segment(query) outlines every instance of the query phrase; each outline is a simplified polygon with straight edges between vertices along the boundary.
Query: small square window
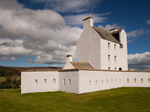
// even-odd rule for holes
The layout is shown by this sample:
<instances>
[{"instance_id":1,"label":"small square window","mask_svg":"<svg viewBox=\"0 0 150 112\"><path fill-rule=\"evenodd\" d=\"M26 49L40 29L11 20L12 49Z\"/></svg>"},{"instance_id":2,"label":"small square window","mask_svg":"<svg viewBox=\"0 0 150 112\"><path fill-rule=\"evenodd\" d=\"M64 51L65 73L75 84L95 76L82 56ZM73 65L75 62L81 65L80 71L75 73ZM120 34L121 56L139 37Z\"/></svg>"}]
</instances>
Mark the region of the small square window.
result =
<instances>
[{"instance_id":1,"label":"small square window","mask_svg":"<svg viewBox=\"0 0 150 112\"><path fill-rule=\"evenodd\" d=\"M45 86L47 84L47 80L45 78L44 80Z\"/></svg>"},{"instance_id":2,"label":"small square window","mask_svg":"<svg viewBox=\"0 0 150 112\"><path fill-rule=\"evenodd\" d=\"M110 50L110 43L108 43L108 47Z\"/></svg>"},{"instance_id":3,"label":"small square window","mask_svg":"<svg viewBox=\"0 0 150 112\"><path fill-rule=\"evenodd\" d=\"M89 86L91 86L91 79L89 82Z\"/></svg>"},{"instance_id":4,"label":"small square window","mask_svg":"<svg viewBox=\"0 0 150 112\"><path fill-rule=\"evenodd\" d=\"M56 82L56 79L53 79L53 83L55 86Z\"/></svg>"},{"instance_id":5,"label":"small square window","mask_svg":"<svg viewBox=\"0 0 150 112\"><path fill-rule=\"evenodd\" d=\"M118 57L114 56L114 61L117 62L117 58Z\"/></svg>"},{"instance_id":6,"label":"small square window","mask_svg":"<svg viewBox=\"0 0 150 112\"><path fill-rule=\"evenodd\" d=\"M134 83L136 83L136 78L134 78Z\"/></svg>"},{"instance_id":7,"label":"small square window","mask_svg":"<svg viewBox=\"0 0 150 112\"><path fill-rule=\"evenodd\" d=\"M63 79L63 85L65 85L65 79Z\"/></svg>"},{"instance_id":8,"label":"small square window","mask_svg":"<svg viewBox=\"0 0 150 112\"><path fill-rule=\"evenodd\" d=\"M37 85L38 84L38 80L36 78L35 80L35 84Z\"/></svg>"},{"instance_id":9,"label":"small square window","mask_svg":"<svg viewBox=\"0 0 150 112\"><path fill-rule=\"evenodd\" d=\"M119 68L119 71L122 71L122 68Z\"/></svg>"},{"instance_id":10,"label":"small square window","mask_svg":"<svg viewBox=\"0 0 150 112\"><path fill-rule=\"evenodd\" d=\"M108 67L108 70L112 69L110 68L112 67Z\"/></svg>"},{"instance_id":11,"label":"small square window","mask_svg":"<svg viewBox=\"0 0 150 112\"><path fill-rule=\"evenodd\" d=\"M108 55L108 59L110 62L110 55Z\"/></svg>"},{"instance_id":12,"label":"small square window","mask_svg":"<svg viewBox=\"0 0 150 112\"><path fill-rule=\"evenodd\" d=\"M113 79L111 79L111 83L113 83Z\"/></svg>"},{"instance_id":13,"label":"small square window","mask_svg":"<svg viewBox=\"0 0 150 112\"><path fill-rule=\"evenodd\" d=\"M114 48L116 51L116 44L114 44Z\"/></svg>"},{"instance_id":14,"label":"small square window","mask_svg":"<svg viewBox=\"0 0 150 112\"><path fill-rule=\"evenodd\" d=\"M96 86L97 84L97 79L95 82Z\"/></svg>"},{"instance_id":15,"label":"small square window","mask_svg":"<svg viewBox=\"0 0 150 112\"><path fill-rule=\"evenodd\" d=\"M103 85L103 80L101 80L101 84Z\"/></svg>"},{"instance_id":16,"label":"small square window","mask_svg":"<svg viewBox=\"0 0 150 112\"><path fill-rule=\"evenodd\" d=\"M119 79L119 80L121 84L121 79Z\"/></svg>"},{"instance_id":17,"label":"small square window","mask_svg":"<svg viewBox=\"0 0 150 112\"><path fill-rule=\"evenodd\" d=\"M71 79L68 80L68 85L71 85Z\"/></svg>"}]
</instances>

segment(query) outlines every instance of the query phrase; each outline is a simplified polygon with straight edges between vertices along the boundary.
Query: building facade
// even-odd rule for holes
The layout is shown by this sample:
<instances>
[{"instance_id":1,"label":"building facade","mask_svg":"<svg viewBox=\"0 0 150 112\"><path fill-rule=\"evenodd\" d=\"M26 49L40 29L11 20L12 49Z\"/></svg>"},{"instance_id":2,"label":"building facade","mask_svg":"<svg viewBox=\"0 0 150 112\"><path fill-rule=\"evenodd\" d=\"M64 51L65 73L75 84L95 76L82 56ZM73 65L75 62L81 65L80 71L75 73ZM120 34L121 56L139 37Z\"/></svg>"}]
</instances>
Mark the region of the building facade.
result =
<instances>
[{"instance_id":1,"label":"building facade","mask_svg":"<svg viewBox=\"0 0 150 112\"><path fill-rule=\"evenodd\" d=\"M150 72L144 72L128 71L127 54L127 37L124 29L120 30L116 29L117 28L112 29L108 32L94 26L93 25L93 17L89 16L83 20L83 32L77 43L77 62L72 62L72 55L67 55L67 60L62 70L58 71L45 71L21 72L21 94L27 93L40 92L60 91L72 93L79 94L109 89L121 87L150 87Z\"/></svg>"},{"instance_id":2,"label":"building facade","mask_svg":"<svg viewBox=\"0 0 150 112\"><path fill-rule=\"evenodd\" d=\"M88 62L94 69L111 70L128 70L127 53L127 39L126 32L123 30L125 29L119 30L115 28L110 30L110 32L108 32L104 30L97 27L93 26L93 17L90 16L84 19L83 20L83 31L77 43L77 62Z\"/></svg>"}]
</instances>

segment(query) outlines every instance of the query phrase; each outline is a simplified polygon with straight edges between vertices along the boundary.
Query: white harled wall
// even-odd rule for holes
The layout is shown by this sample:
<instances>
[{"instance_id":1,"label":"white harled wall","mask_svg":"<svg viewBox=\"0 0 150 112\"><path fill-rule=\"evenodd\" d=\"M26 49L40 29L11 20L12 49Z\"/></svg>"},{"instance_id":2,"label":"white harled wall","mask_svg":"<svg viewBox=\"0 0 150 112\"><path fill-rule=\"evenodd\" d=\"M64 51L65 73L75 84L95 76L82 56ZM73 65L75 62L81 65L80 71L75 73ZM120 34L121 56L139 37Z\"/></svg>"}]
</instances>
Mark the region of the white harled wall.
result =
<instances>
[{"instance_id":1,"label":"white harled wall","mask_svg":"<svg viewBox=\"0 0 150 112\"><path fill-rule=\"evenodd\" d=\"M61 91L71 93L79 94L91 92L104 90L121 87L150 87L150 72L124 72L114 71L110 71L82 70L68 70L64 71L60 71L40 72L22 72L21 77L21 91L22 95L24 93L42 92L55 91ZM46 80L46 85L45 82L45 78ZM54 81L55 78L55 83ZM37 79L37 84L36 82Z\"/></svg>"},{"instance_id":2,"label":"white harled wall","mask_svg":"<svg viewBox=\"0 0 150 112\"><path fill-rule=\"evenodd\" d=\"M110 70L119 70L120 67L123 70L128 70L127 53L127 38L126 33L124 30L124 29L119 32L120 42L123 46L123 48L120 48L120 44L115 43L101 38L99 34L92 28L93 26L93 20L94 19L90 18L83 21L83 31L77 43L77 61L80 62L88 62L94 69L98 69L109 70L108 68L110 68ZM110 43L110 48L108 48L108 43ZM108 55L110 55L110 60L108 60ZM114 56L116 56L116 61L114 61ZM115 50L114 45L116 45L116 49Z\"/></svg>"},{"instance_id":3,"label":"white harled wall","mask_svg":"<svg viewBox=\"0 0 150 112\"><path fill-rule=\"evenodd\" d=\"M109 41L102 39L101 39L100 43L101 41L100 46L101 46L100 48L101 54L100 52L101 56L100 56L101 58L101 69L104 70L108 70L109 66L110 68L110 70L119 70L119 68L122 68L122 70L126 71L128 70L127 55L127 47L126 38L126 34L124 30L123 29L120 33L120 40L121 38L120 42L123 44L123 48L120 48L120 44L119 44ZM110 60L108 59L108 55L110 55ZM115 57L116 55L116 59L115 61Z\"/></svg>"},{"instance_id":4,"label":"white harled wall","mask_svg":"<svg viewBox=\"0 0 150 112\"><path fill-rule=\"evenodd\" d=\"M78 94L79 92L79 72L77 71L60 71L59 74L60 72L59 81L59 90L65 92L74 93Z\"/></svg>"},{"instance_id":5,"label":"white harled wall","mask_svg":"<svg viewBox=\"0 0 150 112\"><path fill-rule=\"evenodd\" d=\"M100 38L98 34L96 33L92 27L92 24L93 20L91 17L90 19L83 21L83 31L77 43L77 62L87 62L95 69L100 69Z\"/></svg>"},{"instance_id":6,"label":"white harled wall","mask_svg":"<svg viewBox=\"0 0 150 112\"><path fill-rule=\"evenodd\" d=\"M125 72L123 75L123 86L126 87L150 87L150 72Z\"/></svg>"},{"instance_id":7,"label":"white harled wall","mask_svg":"<svg viewBox=\"0 0 150 112\"><path fill-rule=\"evenodd\" d=\"M114 88L123 87L150 87L150 72L127 72L109 71L96 71L80 70L79 73L79 94L84 93L86 93L96 91L105 90ZM136 82L135 80L136 78Z\"/></svg>"},{"instance_id":8,"label":"white harled wall","mask_svg":"<svg viewBox=\"0 0 150 112\"><path fill-rule=\"evenodd\" d=\"M95 91L106 90L108 89L121 87L123 86L122 83L122 74L121 72L117 72L101 71L92 71L84 70L80 70L79 73L79 94L84 93L93 92Z\"/></svg>"},{"instance_id":9,"label":"white harled wall","mask_svg":"<svg viewBox=\"0 0 150 112\"><path fill-rule=\"evenodd\" d=\"M21 72L21 94L26 93L41 92L56 91L60 90L59 89L59 72L57 71L51 71L47 72ZM46 78L46 82L45 80Z\"/></svg>"}]
</instances>

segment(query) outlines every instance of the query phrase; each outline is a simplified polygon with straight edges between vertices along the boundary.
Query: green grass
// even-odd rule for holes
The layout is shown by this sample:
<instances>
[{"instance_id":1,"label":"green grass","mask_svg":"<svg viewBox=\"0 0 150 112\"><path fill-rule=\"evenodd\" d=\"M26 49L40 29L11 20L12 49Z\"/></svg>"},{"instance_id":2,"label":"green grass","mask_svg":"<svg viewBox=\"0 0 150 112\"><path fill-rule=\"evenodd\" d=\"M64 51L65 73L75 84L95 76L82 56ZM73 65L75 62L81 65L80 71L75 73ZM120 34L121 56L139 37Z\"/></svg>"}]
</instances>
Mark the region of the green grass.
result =
<instances>
[{"instance_id":1,"label":"green grass","mask_svg":"<svg viewBox=\"0 0 150 112\"><path fill-rule=\"evenodd\" d=\"M51 111L58 112L108 112L146 112L150 111L150 88L120 88L116 89L108 90L96 92L83 94L79 95L69 93L57 92L36 93L24 94L20 94L20 89L7 91L3 92L0 92L0 112L53 112Z\"/></svg>"},{"instance_id":2,"label":"green grass","mask_svg":"<svg viewBox=\"0 0 150 112\"><path fill-rule=\"evenodd\" d=\"M7 79L4 77L0 77L0 81L5 81Z\"/></svg>"}]
</instances>

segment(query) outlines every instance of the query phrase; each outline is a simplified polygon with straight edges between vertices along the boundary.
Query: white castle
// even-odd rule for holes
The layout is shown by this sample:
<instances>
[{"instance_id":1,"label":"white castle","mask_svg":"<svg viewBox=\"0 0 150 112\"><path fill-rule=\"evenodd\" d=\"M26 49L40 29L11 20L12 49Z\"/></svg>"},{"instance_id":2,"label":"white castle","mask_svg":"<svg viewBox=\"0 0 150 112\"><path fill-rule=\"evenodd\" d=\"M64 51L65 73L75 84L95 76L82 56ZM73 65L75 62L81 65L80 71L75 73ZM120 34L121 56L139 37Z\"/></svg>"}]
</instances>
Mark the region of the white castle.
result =
<instances>
[{"instance_id":1,"label":"white castle","mask_svg":"<svg viewBox=\"0 0 150 112\"><path fill-rule=\"evenodd\" d=\"M21 75L21 93L43 92L54 91L60 91L79 94L84 93L97 91L121 87L150 87L150 72L144 72L128 71L127 52L127 38L126 33L123 28L121 31L115 28L110 30L110 32L105 31L97 27L93 26L93 18L91 15L83 20L83 31L77 43L77 62L72 62L72 55L67 55L67 60L62 70L58 71L44 71L22 72Z\"/></svg>"}]
</instances>

